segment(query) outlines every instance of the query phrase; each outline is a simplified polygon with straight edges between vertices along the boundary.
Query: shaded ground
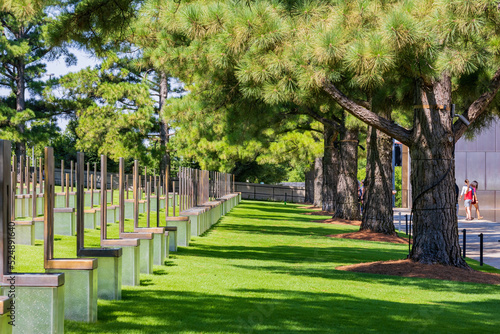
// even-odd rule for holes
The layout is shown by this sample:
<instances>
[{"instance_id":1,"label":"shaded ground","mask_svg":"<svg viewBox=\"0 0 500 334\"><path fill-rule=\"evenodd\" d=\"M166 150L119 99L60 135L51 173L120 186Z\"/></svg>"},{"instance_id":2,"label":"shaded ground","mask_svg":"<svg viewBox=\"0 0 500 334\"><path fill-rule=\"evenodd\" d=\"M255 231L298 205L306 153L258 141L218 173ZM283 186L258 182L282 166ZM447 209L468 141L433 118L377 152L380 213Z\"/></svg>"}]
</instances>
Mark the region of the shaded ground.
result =
<instances>
[{"instance_id":1,"label":"shaded ground","mask_svg":"<svg viewBox=\"0 0 500 334\"><path fill-rule=\"evenodd\" d=\"M338 234L331 234L326 236L333 238L354 239L370 241L388 242L400 244L408 244L408 240L397 235L386 235L381 233L377 233L368 231L358 231L354 232ZM329 218L331 219L317 220L312 221L315 222L325 224L345 225L356 226L360 226L362 221L356 220L349 220L337 218ZM325 213L324 211L316 211L314 212L308 212L303 214L315 214L320 212ZM312 208L316 208L313 205Z\"/></svg>"},{"instance_id":2,"label":"shaded ground","mask_svg":"<svg viewBox=\"0 0 500 334\"><path fill-rule=\"evenodd\" d=\"M426 278L488 284L500 284L500 274L488 273L435 264L436 265L427 265L414 262L410 260L397 260L395 261L382 261L340 266L335 269L339 270L377 274L389 275L405 277L411 277ZM336 238L395 243L400 244L408 244L408 239L396 235L388 235L367 231L356 231L356 232L326 235L327 237ZM313 221L319 223L357 226L361 226L361 221L332 218L330 219Z\"/></svg>"},{"instance_id":3,"label":"shaded ground","mask_svg":"<svg viewBox=\"0 0 500 334\"><path fill-rule=\"evenodd\" d=\"M319 210L317 210L315 211L302 213L305 215L310 215L327 216L331 216L334 214L331 212Z\"/></svg>"},{"instance_id":4,"label":"shaded ground","mask_svg":"<svg viewBox=\"0 0 500 334\"><path fill-rule=\"evenodd\" d=\"M384 261L356 264L336 267L337 270L346 271L397 276L406 277L430 278L435 279L448 280L464 282L491 284L500 284L500 274L489 273L463 269L454 267L437 264L430 265L414 262L410 260L398 260L394 261Z\"/></svg>"},{"instance_id":5,"label":"shaded ground","mask_svg":"<svg viewBox=\"0 0 500 334\"><path fill-rule=\"evenodd\" d=\"M307 205L305 206L299 206L296 208L301 209L316 210L320 210L322 209L318 207L313 205Z\"/></svg>"},{"instance_id":6,"label":"shaded ground","mask_svg":"<svg viewBox=\"0 0 500 334\"><path fill-rule=\"evenodd\" d=\"M302 214L307 215L312 215L327 216L331 216L334 214L333 212L323 211L322 208L312 205L308 205L310 206L302 206L297 208L302 209L313 210L313 212L302 212Z\"/></svg>"},{"instance_id":7,"label":"shaded ground","mask_svg":"<svg viewBox=\"0 0 500 334\"><path fill-rule=\"evenodd\" d=\"M320 220L316 220L312 221L315 222L327 224L335 224L344 225L359 226L361 225L361 221L357 220L349 220L338 218L329 218L331 219Z\"/></svg>"},{"instance_id":8,"label":"shaded ground","mask_svg":"<svg viewBox=\"0 0 500 334\"><path fill-rule=\"evenodd\" d=\"M386 261L405 258L409 245L391 243L327 238L327 234L355 232L358 228L354 226L316 223L312 220L331 217L306 216L296 205L275 202L243 201L202 237L193 237L189 247L179 247L178 252L171 254L164 266L154 266L154 275L141 274L141 286L122 288L122 300L98 300L98 320L95 324L65 320L65 334L95 333L138 334L189 333L251 333L255 334L302 333L412 333L498 333L500 308L500 285L475 284L440 280L366 274L332 269L337 267L379 261ZM43 249L41 240L34 246L16 244L16 268L30 272L38 268L43 273ZM57 236L54 253L59 257L75 257L76 236ZM85 230L87 246L94 247L100 246L100 230ZM108 233L118 236L118 225L108 223ZM32 260L32 266L21 268L17 264ZM140 226L146 226L146 215L141 213ZM477 262L467 259L468 263L479 269ZM126 220L127 227L133 229L133 221Z\"/></svg>"},{"instance_id":9,"label":"shaded ground","mask_svg":"<svg viewBox=\"0 0 500 334\"><path fill-rule=\"evenodd\" d=\"M352 239L364 240L371 241L388 242L402 244L408 244L408 240L397 235L386 235L386 234L367 231L356 231L356 232L337 234L327 235L327 237L335 238Z\"/></svg>"}]
</instances>

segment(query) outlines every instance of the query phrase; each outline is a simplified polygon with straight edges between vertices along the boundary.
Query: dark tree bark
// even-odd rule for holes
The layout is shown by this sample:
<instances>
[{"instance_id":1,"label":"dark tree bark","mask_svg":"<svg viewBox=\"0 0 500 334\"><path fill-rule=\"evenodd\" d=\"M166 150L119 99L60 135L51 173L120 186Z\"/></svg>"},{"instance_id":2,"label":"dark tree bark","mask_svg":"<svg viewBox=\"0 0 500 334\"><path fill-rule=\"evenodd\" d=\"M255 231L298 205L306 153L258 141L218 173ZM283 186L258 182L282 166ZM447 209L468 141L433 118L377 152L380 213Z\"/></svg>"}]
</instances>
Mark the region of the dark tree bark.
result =
<instances>
[{"instance_id":1,"label":"dark tree bark","mask_svg":"<svg viewBox=\"0 0 500 334\"><path fill-rule=\"evenodd\" d=\"M357 220L361 219L358 201L357 166L357 162L358 158L357 149L359 141L358 138L358 129L341 131L339 166L338 180L337 187L337 203L334 217L351 220Z\"/></svg>"},{"instance_id":2,"label":"dark tree bark","mask_svg":"<svg viewBox=\"0 0 500 334\"><path fill-rule=\"evenodd\" d=\"M314 170L314 198L313 205L318 207L322 207L322 196L323 190L322 192L323 182L323 175L322 158L317 158L315 159Z\"/></svg>"},{"instance_id":3,"label":"dark tree bark","mask_svg":"<svg viewBox=\"0 0 500 334\"><path fill-rule=\"evenodd\" d=\"M304 198L305 203L313 204L314 202L314 188L315 176L314 165L310 166L310 170L305 173L305 200Z\"/></svg>"},{"instance_id":4,"label":"dark tree bark","mask_svg":"<svg viewBox=\"0 0 500 334\"><path fill-rule=\"evenodd\" d=\"M360 229L390 235L396 234L393 221L392 192L392 138L369 125L367 139L367 155L366 178L364 184L365 191L363 201L363 208L362 223Z\"/></svg>"},{"instance_id":5,"label":"dark tree bark","mask_svg":"<svg viewBox=\"0 0 500 334\"><path fill-rule=\"evenodd\" d=\"M168 131L169 133L169 126L162 113L166 100L167 100L169 88L168 83L168 76L165 72L161 72L160 77L160 90L159 107L160 113L159 117L160 121L160 145L162 154L161 165L160 167L162 175L166 169L170 170L170 155L166 146L169 141Z\"/></svg>"},{"instance_id":6,"label":"dark tree bark","mask_svg":"<svg viewBox=\"0 0 500 334\"><path fill-rule=\"evenodd\" d=\"M415 109L413 129L410 131L372 112L346 96L330 81L324 79L323 88L336 102L357 118L398 140L410 148L411 164L411 178L414 220L414 245L410 255L413 260L425 263L440 263L465 268L469 267L460 255L460 250L456 212L455 176L454 163L454 144L464 133L466 126L462 121L456 121L454 125L449 110L451 102L451 78L444 74L438 79L426 84L421 83L417 104L422 103ZM500 68L493 76L485 92L472 103L463 114L471 123L484 112L500 90Z\"/></svg>"},{"instance_id":7,"label":"dark tree bark","mask_svg":"<svg viewBox=\"0 0 500 334\"><path fill-rule=\"evenodd\" d=\"M454 151L454 136L452 120L449 110L443 106L451 106L451 78L443 74L439 79L426 86L422 84L419 91L419 101L422 105L415 108L413 139L413 144L410 148L411 162L412 207L414 226L414 244L411 251L411 259L424 263L438 263L460 267L469 268L461 256L458 232L456 209L455 180Z\"/></svg>"},{"instance_id":8,"label":"dark tree bark","mask_svg":"<svg viewBox=\"0 0 500 334\"><path fill-rule=\"evenodd\" d=\"M334 147L334 143L338 134L333 127L324 124L324 144L323 169L322 201L322 211L334 212L337 198L337 188L339 169L338 162L338 149Z\"/></svg>"}]
</instances>

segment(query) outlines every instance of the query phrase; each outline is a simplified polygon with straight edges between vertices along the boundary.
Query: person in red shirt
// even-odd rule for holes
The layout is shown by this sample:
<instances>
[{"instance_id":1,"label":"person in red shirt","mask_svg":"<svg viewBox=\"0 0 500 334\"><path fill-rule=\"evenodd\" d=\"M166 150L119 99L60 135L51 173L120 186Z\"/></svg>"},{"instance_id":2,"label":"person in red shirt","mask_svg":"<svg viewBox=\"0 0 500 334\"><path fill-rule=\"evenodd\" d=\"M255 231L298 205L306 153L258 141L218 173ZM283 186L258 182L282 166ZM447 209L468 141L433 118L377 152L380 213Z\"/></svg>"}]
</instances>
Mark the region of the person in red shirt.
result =
<instances>
[{"instance_id":1,"label":"person in red shirt","mask_svg":"<svg viewBox=\"0 0 500 334\"><path fill-rule=\"evenodd\" d=\"M464 204L466 211L466 220L470 220L474 219L471 217L471 202L475 195L474 192L474 188L471 186L470 185L468 180L466 180L467 189L465 194L464 197Z\"/></svg>"}]
</instances>

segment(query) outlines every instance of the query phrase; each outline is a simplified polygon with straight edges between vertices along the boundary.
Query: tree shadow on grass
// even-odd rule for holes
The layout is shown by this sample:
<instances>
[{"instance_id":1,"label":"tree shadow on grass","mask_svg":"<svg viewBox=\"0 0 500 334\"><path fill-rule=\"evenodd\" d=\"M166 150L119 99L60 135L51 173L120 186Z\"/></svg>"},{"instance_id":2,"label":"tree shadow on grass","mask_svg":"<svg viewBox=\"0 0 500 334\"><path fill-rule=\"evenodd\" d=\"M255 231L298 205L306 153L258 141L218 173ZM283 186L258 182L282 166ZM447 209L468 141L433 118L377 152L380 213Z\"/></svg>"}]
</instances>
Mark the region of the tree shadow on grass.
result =
<instances>
[{"instance_id":1,"label":"tree shadow on grass","mask_svg":"<svg viewBox=\"0 0 500 334\"><path fill-rule=\"evenodd\" d=\"M184 248L178 253L182 255L211 258L236 259L267 261L290 263L321 263L328 262L346 264L351 264L399 258L403 258L406 253L402 250L396 248L386 247L380 247L376 249L358 247L354 246L349 247L338 245L331 247L320 247L316 248L304 246L281 246L283 245L261 247L255 246L250 247L242 246L227 246L198 244L195 248Z\"/></svg>"},{"instance_id":2,"label":"tree shadow on grass","mask_svg":"<svg viewBox=\"0 0 500 334\"><path fill-rule=\"evenodd\" d=\"M163 269L154 269L153 272L154 275L162 276L164 275L168 275L168 272ZM167 262L166 260L165 262Z\"/></svg>"},{"instance_id":3,"label":"tree shadow on grass","mask_svg":"<svg viewBox=\"0 0 500 334\"><path fill-rule=\"evenodd\" d=\"M266 234L273 235L303 236L319 236L323 237L330 234L348 233L358 231L359 227L355 226L341 225L316 225L312 227L306 227L271 225L238 224L232 223L219 226L218 229L221 231L234 231L240 233Z\"/></svg>"},{"instance_id":4,"label":"tree shadow on grass","mask_svg":"<svg viewBox=\"0 0 500 334\"><path fill-rule=\"evenodd\" d=\"M165 291L146 289L123 291L123 300L103 303L99 305L99 322L90 324L66 321L66 333L92 332L99 333L167 333L194 332L213 333L217 332L236 333L300 333L338 332L363 333L367 331L380 332L449 332L458 333L479 332L496 332L498 323L497 315L500 310L499 300L492 298L471 302L439 302L423 304L416 302L392 301L357 297L343 293L258 289L234 289L234 294L228 295L182 291Z\"/></svg>"},{"instance_id":5,"label":"tree shadow on grass","mask_svg":"<svg viewBox=\"0 0 500 334\"><path fill-rule=\"evenodd\" d=\"M324 216L310 215L293 215L287 214L286 216L281 214L272 215L272 214L260 212L266 210L259 210L259 212L254 214L246 210L245 213L231 213L231 215L226 217L240 218L247 219L269 220L288 221L294 221L301 222L299 221L307 222L311 222L314 220L322 219L320 218ZM325 219L331 218L331 216L325 216L324 215Z\"/></svg>"},{"instance_id":6,"label":"tree shadow on grass","mask_svg":"<svg viewBox=\"0 0 500 334\"><path fill-rule=\"evenodd\" d=\"M302 209L295 207L285 206L282 204L272 203L266 202L262 202L257 204L252 204L248 203L240 204L236 207L240 210L252 210L266 212L270 213L274 215L279 216L285 214L302 215L311 212L315 212L314 210ZM232 211L230 214L233 215L238 214ZM326 217L330 217L330 215L326 215Z\"/></svg>"},{"instance_id":7,"label":"tree shadow on grass","mask_svg":"<svg viewBox=\"0 0 500 334\"><path fill-rule=\"evenodd\" d=\"M288 266L262 266L232 265L240 269L261 271L294 276L301 276L313 278L320 278L332 280L339 280L343 281L348 280L358 282L365 282L367 286L375 284L383 284L388 286L391 290L398 291L399 288L416 287L420 290L439 292L467 294L483 294L487 295L500 294L500 286L494 285L462 282L434 279L419 278L374 274L352 272L335 270L334 266L321 268L315 267L300 266L296 267Z\"/></svg>"},{"instance_id":8,"label":"tree shadow on grass","mask_svg":"<svg viewBox=\"0 0 500 334\"><path fill-rule=\"evenodd\" d=\"M174 261L166 260L164 262L164 266L170 267L174 266L178 266L177 265ZM172 255L168 255L170 256L168 257L173 259L174 257Z\"/></svg>"},{"instance_id":9,"label":"tree shadow on grass","mask_svg":"<svg viewBox=\"0 0 500 334\"><path fill-rule=\"evenodd\" d=\"M152 279L140 279L140 286L146 286L155 285L155 284Z\"/></svg>"}]
</instances>

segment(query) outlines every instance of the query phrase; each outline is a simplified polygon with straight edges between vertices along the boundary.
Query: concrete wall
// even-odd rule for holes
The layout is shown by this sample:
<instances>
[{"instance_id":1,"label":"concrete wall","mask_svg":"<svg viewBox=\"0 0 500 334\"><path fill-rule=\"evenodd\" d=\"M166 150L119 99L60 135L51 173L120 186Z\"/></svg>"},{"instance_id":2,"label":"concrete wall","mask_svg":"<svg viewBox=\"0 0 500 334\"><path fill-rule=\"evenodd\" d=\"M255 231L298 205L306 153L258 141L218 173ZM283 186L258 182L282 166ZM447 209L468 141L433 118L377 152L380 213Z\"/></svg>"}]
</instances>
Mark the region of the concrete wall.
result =
<instances>
[{"instance_id":1,"label":"concrete wall","mask_svg":"<svg viewBox=\"0 0 500 334\"><path fill-rule=\"evenodd\" d=\"M461 188L466 178L471 181L476 180L478 183L478 190L477 195L482 209L491 210L495 209L500 210L500 120L498 120L489 127L484 129L471 141L462 138L457 142L455 151L456 173L457 184Z\"/></svg>"},{"instance_id":2,"label":"concrete wall","mask_svg":"<svg viewBox=\"0 0 500 334\"><path fill-rule=\"evenodd\" d=\"M270 200L271 201L285 201L285 193L287 202L296 203L303 203L305 196L305 188L303 187L284 186L278 185L257 184L251 183L235 182L236 192L242 192L242 199Z\"/></svg>"}]
</instances>

